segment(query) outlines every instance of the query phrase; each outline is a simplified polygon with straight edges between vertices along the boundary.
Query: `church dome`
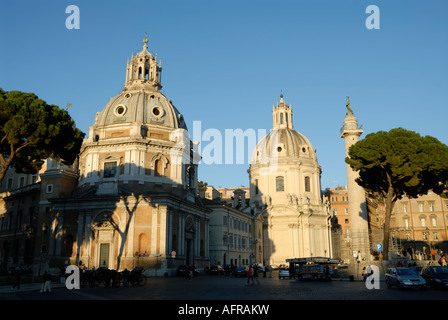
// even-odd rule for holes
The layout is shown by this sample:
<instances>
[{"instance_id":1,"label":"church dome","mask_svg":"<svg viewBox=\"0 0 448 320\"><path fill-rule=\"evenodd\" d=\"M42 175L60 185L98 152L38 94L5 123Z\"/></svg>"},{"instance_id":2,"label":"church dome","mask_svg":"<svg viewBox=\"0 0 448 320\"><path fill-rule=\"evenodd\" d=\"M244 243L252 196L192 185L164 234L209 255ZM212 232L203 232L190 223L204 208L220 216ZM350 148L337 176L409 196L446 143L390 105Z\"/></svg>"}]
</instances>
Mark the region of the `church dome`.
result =
<instances>
[{"instance_id":1,"label":"church dome","mask_svg":"<svg viewBox=\"0 0 448 320\"><path fill-rule=\"evenodd\" d=\"M302 160L308 159L317 160L315 150L309 140L302 134L293 129L292 118L292 110L291 106L286 104L283 99L283 95L281 95L280 102L274 106L272 111L273 115L273 130L262 139L260 140L255 149L252 156L252 165L257 163L261 164L270 162L270 159L275 158L289 160L301 159Z\"/></svg>"},{"instance_id":2,"label":"church dome","mask_svg":"<svg viewBox=\"0 0 448 320\"><path fill-rule=\"evenodd\" d=\"M95 123L96 126L104 126L131 123L151 124L163 126L176 129L187 129L183 117L177 109L173 106L172 102L165 97L160 90L162 88L161 81L161 71L162 73L161 60L157 61L157 56L150 53L147 46L148 40L145 36L143 50L131 57L131 61L126 64L126 74L125 89L119 94L111 99L102 112L98 113Z\"/></svg>"},{"instance_id":3,"label":"church dome","mask_svg":"<svg viewBox=\"0 0 448 320\"><path fill-rule=\"evenodd\" d=\"M286 128L273 130L263 138L260 140L255 149L252 158L252 164L269 162L269 159L276 157L279 159L283 158L288 160L301 159L308 159L317 160L315 151L309 140L302 134L292 129Z\"/></svg>"},{"instance_id":4,"label":"church dome","mask_svg":"<svg viewBox=\"0 0 448 320\"><path fill-rule=\"evenodd\" d=\"M102 112L99 113L94 125L101 126L129 123L137 123L159 125L176 129L179 128L187 129L182 115L173 105L161 92L149 89L134 89L130 88L124 90L118 95L110 100Z\"/></svg>"}]
</instances>

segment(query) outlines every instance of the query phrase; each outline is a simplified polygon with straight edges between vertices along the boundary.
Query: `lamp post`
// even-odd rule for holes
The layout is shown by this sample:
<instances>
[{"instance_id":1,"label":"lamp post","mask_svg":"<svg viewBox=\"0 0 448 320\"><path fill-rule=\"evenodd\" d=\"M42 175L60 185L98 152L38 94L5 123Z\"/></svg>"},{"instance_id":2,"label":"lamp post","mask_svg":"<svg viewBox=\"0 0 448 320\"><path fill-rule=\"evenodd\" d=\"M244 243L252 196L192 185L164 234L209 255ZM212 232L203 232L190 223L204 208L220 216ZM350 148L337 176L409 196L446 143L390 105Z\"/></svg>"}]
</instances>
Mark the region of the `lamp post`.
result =
<instances>
[{"instance_id":1,"label":"lamp post","mask_svg":"<svg viewBox=\"0 0 448 320\"><path fill-rule=\"evenodd\" d=\"M38 274L39 276L41 273L41 268L43 260L43 257L46 252L45 241L45 236L47 227L46 227L45 223L43 223L41 228L42 232L41 244L40 253L40 258Z\"/></svg>"}]
</instances>

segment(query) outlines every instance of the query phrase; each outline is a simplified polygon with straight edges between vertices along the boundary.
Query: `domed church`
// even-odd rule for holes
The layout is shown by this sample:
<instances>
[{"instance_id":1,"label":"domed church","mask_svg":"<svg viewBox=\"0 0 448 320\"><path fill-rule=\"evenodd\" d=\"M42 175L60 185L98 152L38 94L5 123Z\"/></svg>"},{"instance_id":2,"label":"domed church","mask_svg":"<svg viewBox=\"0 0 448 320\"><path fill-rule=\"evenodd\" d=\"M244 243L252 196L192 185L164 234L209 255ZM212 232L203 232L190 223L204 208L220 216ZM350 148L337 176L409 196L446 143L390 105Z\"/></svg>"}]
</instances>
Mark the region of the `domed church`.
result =
<instances>
[{"instance_id":1,"label":"domed church","mask_svg":"<svg viewBox=\"0 0 448 320\"><path fill-rule=\"evenodd\" d=\"M97 113L94 123L89 129L88 137L84 140L79 156L78 175L71 174L75 187L70 196L50 198L51 208L47 213L44 223L50 226L50 232L47 257L53 267L64 264L81 264L89 268L131 269L138 265L159 275L175 271L178 265L193 264L200 267L209 261L208 227L210 210L205 208L197 198L197 165L199 157L195 152L182 115L169 99L161 92L161 77L162 69L160 60L148 51L148 40L145 36L143 49L127 62L124 89L109 101L101 112ZM43 183L50 184L64 173L60 170L44 176Z\"/></svg>"},{"instance_id":2,"label":"domed church","mask_svg":"<svg viewBox=\"0 0 448 320\"><path fill-rule=\"evenodd\" d=\"M253 153L249 170L250 186L250 203L255 212L263 217L263 263L267 265L276 265L285 264L286 259L305 257L331 257L331 250L330 217L327 204L322 199L320 182L321 168L317 160L316 152L309 140L303 135L293 129L292 107L286 104L281 94L280 102L273 107L273 129L257 145Z\"/></svg>"}]
</instances>

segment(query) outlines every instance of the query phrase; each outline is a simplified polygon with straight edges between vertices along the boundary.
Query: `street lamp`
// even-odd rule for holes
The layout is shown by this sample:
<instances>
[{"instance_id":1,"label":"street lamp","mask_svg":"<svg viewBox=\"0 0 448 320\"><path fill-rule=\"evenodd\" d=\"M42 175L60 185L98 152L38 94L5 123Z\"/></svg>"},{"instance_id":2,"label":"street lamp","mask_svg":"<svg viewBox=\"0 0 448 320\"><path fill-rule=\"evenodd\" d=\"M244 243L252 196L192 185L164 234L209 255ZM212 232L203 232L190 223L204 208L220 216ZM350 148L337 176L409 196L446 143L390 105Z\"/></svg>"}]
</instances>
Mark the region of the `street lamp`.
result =
<instances>
[{"instance_id":1,"label":"street lamp","mask_svg":"<svg viewBox=\"0 0 448 320\"><path fill-rule=\"evenodd\" d=\"M42 232L41 246L40 251L40 260L38 273L40 276L41 272L41 267L43 260L43 256L46 252L45 241L45 236L47 228L45 224L46 223L43 223L41 228Z\"/></svg>"}]
</instances>

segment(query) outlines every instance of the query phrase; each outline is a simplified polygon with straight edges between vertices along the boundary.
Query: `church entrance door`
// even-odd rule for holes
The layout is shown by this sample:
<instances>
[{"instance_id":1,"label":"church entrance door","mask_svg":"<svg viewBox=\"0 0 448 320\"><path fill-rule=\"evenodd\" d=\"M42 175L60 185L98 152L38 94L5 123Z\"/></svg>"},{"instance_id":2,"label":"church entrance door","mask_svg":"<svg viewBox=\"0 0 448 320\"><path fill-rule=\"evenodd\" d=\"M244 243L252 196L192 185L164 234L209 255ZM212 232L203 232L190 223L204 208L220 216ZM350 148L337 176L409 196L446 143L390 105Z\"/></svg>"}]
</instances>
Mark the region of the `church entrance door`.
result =
<instances>
[{"instance_id":1,"label":"church entrance door","mask_svg":"<svg viewBox=\"0 0 448 320\"><path fill-rule=\"evenodd\" d=\"M99 264L100 267L104 267L109 268L109 260L110 244L108 243L103 243L101 244L100 245Z\"/></svg>"}]
</instances>

